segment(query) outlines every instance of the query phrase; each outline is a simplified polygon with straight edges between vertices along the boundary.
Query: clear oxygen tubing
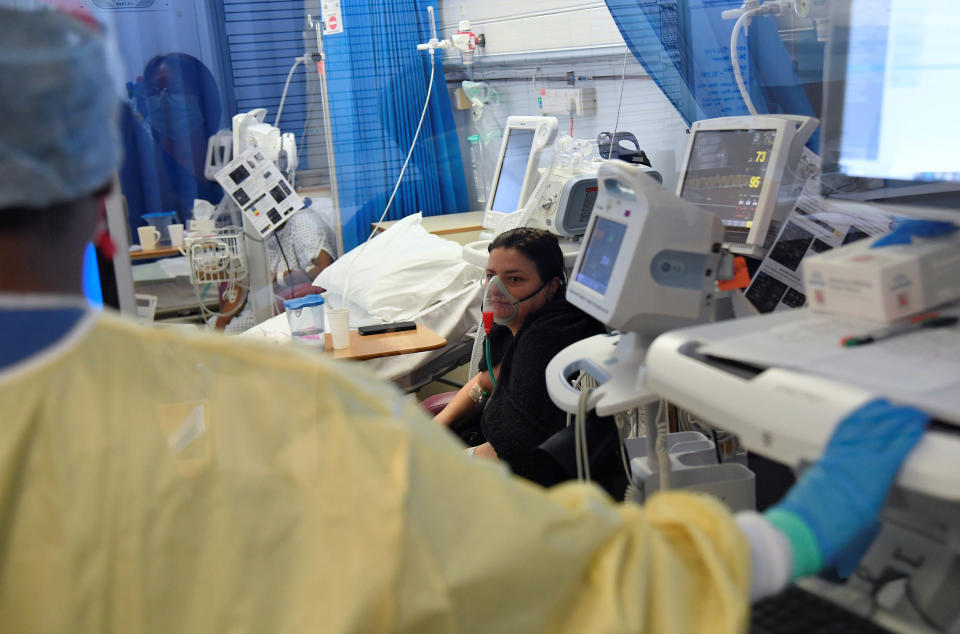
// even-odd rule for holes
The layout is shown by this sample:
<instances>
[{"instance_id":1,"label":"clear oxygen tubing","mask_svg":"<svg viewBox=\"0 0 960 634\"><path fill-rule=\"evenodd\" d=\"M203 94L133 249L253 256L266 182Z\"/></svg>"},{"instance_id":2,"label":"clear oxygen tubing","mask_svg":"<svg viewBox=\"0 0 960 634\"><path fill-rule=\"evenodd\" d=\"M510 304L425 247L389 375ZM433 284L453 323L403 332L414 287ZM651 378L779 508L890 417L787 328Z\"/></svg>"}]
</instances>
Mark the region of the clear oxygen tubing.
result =
<instances>
[{"instance_id":1,"label":"clear oxygen tubing","mask_svg":"<svg viewBox=\"0 0 960 634\"><path fill-rule=\"evenodd\" d=\"M394 188L383 212L367 239L359 248L345 274L344 290L341 307L346 309L348 296L350 267L359 259L362 252L373 236L380 230L382 223L386 217L400 185L418 140L431 98L435 74L435 50L431 47L428 51L430 57L431 69L427 93L417 128ZM428 7L432 27L435 32L433 8Z\"/></svg>"},{"instance_id":2,"label":"clear oxygen tubing","mask_svg":"<svg viewBox=\"0 0 960 634\"><path fill-rule=\"evenodd\" d=\"M480 360L483 354L486 336L483 326L483 321L481 318L478 322L474 343L468 368L468 377L471 378L475 376L479 373L479 366Z\"/></svg>"},{"instance_id":3,"label":"clear oxygen tubing","mask_svg":"<svg viewBox=\"0 0 960 634\"><path fill-rule=\"evenodd\" d=\"M491 351L489 339L485 339L485 347L486 359L487 367L493 388L496 388L496 379L494 375Z\"/></svg>"},{"instance_id":4,"label":"clear oxygen tubing","mask_svg":"<svg viewBox=\"0 0 960 634\"><path fill-rule=\"evenodd\" d=\"M289 86L294 73L299 64L304 63L305 61L304 57L297 57L290 69L282 92L282 95L274 123L274 127L279 127L279 122L284 106Z\"/></svg>"},{"instance_id":5,"label":"clear oxygen tubing","mask_svg":"<svg viewBox=\"0 0 960 634\"><path fill-rule=\"evenodd\" d=\"M730 48L731 62L734 75L738 88L750 114L756 116L758 113L751 99L743 79L738 57L737 50L740 30L744 24L754 16L766 12L759 7L742 12L734 25L731 37Z\"/></svg>"}]
</instances>

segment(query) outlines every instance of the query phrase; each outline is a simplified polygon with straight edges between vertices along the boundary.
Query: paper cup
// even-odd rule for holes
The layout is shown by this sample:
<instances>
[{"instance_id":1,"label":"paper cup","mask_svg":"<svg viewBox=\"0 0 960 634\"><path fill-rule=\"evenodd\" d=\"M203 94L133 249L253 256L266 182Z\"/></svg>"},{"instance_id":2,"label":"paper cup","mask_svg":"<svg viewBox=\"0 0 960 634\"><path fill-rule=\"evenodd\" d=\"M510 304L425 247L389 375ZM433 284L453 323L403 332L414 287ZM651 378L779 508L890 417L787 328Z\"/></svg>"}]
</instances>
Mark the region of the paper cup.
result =
<instances>
[{"instance_id":1,"label":"paper cup","mask_svg":"<svg viewBox=\"0 0 960 634\"><path fill-rule=\"evenodd\" d=\"M327 324L327 328L331 334L333 349L341 349L349 347L349 309L345 308L328 309L326 314Z\"/></svg>"},{"instance_id":2,"label":"paper cup","mask_svg":"<svg viewBox=\"0 0 960 634\"><path fill-rule=\"evenodd\" d=\"M180 224L172 224L167 227L172 247L178 247L182 245L184 236L184 225Z\"/></svg>"}]
</instances>

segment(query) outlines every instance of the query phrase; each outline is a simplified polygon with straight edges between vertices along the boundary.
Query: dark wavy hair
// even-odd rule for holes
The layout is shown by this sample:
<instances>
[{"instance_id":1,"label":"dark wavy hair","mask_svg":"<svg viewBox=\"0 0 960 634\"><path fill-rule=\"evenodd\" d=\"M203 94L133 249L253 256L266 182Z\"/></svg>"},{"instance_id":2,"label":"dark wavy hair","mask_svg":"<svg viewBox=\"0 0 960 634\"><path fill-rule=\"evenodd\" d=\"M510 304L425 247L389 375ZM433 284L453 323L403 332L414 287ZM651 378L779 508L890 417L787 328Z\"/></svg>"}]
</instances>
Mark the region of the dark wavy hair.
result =
<instances>
[{"instance_id":1,"label":"dark wavy hair","mask_svg":"<svg viewBox=\"0 0 960 634\"><path fill-rule=\"evenodd\" d=\"M515 249L535 264L542 282L547 282L556 277L561 281L557 291L554 295L554 299L564 299L566 289L566 277L564 268L563 255L556 237L552 234L544 230L524 227L519 227L502 233L495 237L488 246L488 253L497 248L508 248Z\"/></svg>"}]
</instances>

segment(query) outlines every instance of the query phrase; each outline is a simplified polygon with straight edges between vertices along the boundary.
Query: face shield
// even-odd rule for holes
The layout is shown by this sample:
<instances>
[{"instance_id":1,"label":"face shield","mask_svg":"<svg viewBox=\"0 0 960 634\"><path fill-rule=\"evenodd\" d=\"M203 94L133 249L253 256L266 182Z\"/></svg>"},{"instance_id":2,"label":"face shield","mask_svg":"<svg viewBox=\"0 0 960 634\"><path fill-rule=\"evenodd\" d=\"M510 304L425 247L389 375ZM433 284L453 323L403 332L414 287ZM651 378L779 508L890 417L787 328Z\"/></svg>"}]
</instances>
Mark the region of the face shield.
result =
<instances>
[{"instance_id":1,"label":"face shield","mask_svg":"<svg viewBox=\"0 0 960 634\"><path fill-rule=\"evenodd\" d=\"M546 287L547 283L542 284L538 289L526 297L519 299L512 296L498 276L494 275L483 280L484 293L482 303L482 309L485 325L491 319L488 315L492 315L492 322L502 325L506 325L513 321L519 315L519 304L530 299L535 296Z\"/></svg>"}]
</instances>

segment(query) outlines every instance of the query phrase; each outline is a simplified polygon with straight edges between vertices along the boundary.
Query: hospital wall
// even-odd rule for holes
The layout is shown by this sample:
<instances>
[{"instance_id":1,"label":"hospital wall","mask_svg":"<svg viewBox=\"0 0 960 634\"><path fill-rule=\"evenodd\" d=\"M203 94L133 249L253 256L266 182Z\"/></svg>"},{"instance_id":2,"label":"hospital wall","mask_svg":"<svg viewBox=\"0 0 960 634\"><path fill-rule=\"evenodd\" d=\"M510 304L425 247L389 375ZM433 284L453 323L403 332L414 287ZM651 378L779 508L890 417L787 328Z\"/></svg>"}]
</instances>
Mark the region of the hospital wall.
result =
<instances>
[{"instance_id":1,"label":"hospital wall","mask_svg":"<svg viewBox=\"0 0 960 634\"><path fill-rule=\"evenodd\" d=\"M604 2L577 2L573 0L529 0L521 3L504 0L475 0L471 2L440 0L439 21L444 37L455 32L459 19L470 19L473 32L485 34L486 44L473 68L474 80L489 83L500 95L499 116L543 114L538 101L541 89L573 87L595 88L598 110L593 114L573 117L572 125L574 138L596 138L598 133L615 129L634 133L655 168L663 173L665 186L669 191L675 188L687 136L687 126L656 84L628 52L624 66L626 46ZM479 208L470 164L467 137L475 133L469 110L455 112L467 179L475 209ZM451 94L460 84L467 72L455 52L445 51L444 65ZM570 116L558 115L559 130L570 132ZM624 75L622 101L619 96Z\"/></svg>"}]
</instances>

